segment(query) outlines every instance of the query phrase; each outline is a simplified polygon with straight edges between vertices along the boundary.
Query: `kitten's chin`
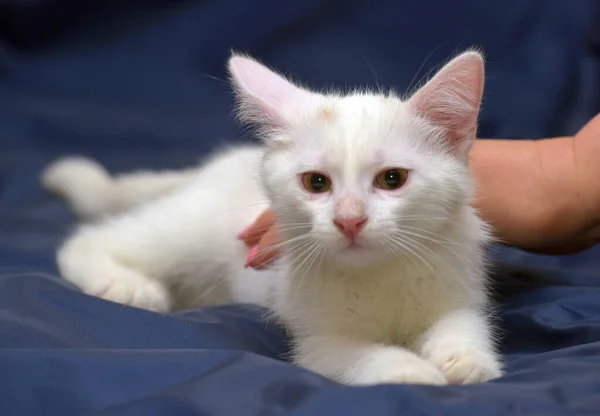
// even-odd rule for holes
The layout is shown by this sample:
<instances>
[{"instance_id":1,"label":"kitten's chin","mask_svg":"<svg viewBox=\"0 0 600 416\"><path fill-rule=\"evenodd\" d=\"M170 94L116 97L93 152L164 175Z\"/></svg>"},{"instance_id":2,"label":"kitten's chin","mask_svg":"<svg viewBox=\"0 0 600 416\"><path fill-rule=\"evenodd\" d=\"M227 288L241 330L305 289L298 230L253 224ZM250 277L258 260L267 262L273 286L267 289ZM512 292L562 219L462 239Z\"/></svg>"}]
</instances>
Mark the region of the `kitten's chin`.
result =
<instances>
[{"instance_id":1,"label":"kitten's chin","mask_svg":"<svg viewBox=\"0 0 600 416\"><path fill-rule=\"evenodd\" d=\"M380 249L374 248L359 244L346 244L345 246L335 250L331 250L329 254L335 261L341 264L355 267L360 266L368 266L383 260L385 256Z\"/></svg>"}]
</instances>

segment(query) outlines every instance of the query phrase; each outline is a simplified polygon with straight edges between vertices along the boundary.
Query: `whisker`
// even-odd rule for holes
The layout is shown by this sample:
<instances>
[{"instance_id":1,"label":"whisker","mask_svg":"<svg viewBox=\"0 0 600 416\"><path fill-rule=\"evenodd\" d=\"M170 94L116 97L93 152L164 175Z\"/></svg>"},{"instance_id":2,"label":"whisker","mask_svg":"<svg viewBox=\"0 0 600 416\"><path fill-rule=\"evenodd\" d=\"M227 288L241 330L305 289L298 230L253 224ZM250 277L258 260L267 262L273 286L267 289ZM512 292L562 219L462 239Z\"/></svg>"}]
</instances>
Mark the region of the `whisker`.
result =
<instances>
[{"instance_id":1,"label":"whisker","mask_svg":"<svg viewBox=\"0 0 600 416\"><path fill-rule=\"evenodd\" d=\"M299 281L298 287L302 287L302 284L305 278L310 270L311 267L314 263L318 255L319 251L322 247L318 244L315 244L314 248L306 255L305 261L309 260L305 268L304 273L301 278L298 279Z\"/></svg>"},{"instance_id":2,"label":"whisker","mask_svg":"<svg viewBox=\"0 0 600 416\"><path fill-rule=\"evenodd\" d=\"M463 261L463 260L457 253L452 250L445 244L438 244L439 247L444 249L454 256L461 264L461 265L466 266ZM435 252L439 257L439 253L436 252L429 247L413 239L415 243L422 245L423 247L432 252ZM402 232L407 234L405 235L411 235L407 233L409 232ZM434 242L436 241L434 240L430 240ZM423 239L423 236L419 236L422 237Z\"/></svg>"},{"instance_id":3,"label":"whisker","mask_svg":"<svg viewBox=\"0 0 600 416\"><path fill-rule=\"evenodd\" d=\"M433 274L436 274L436 271L432 265L423 258L419 252L418 248L413 245L411 241L407 241L406 239L399 239L394 236L387 236L390 238L397 244L402 246L404 249L408 250L411 254L417 258L426 266L430 269Z\"/></svg>"},{"instance_id":4,"label":"whisker","mask_svg":"<svg viewBox=\"0 0 600 416\"><path fill-rule=\"evenodd\" d=\"M288 256L292 256L299 252L302 249L306 247L311 244L311 240L306 240L302 242L301 242L294 246L290 249L288 249L284 252L276 252L276 254L270 259L265 262L261 263L263 267L272 263L276 260L285 255Z\"/></svg>"},{"instance_id":5,"label":"whisker","mask_svg":"<svg viewBox=\"0 0 600 416\"><path fill-rule=\"evenodd\" d=\"M402 226L397 230L408 235L419 237L431 242L438 244L443 245L442 242L452 245L459 246L464 246L464 244L454 241L438 234L433 232L415 227L406 226ZM439 240L427 236L420 233L424 233L438 238ZM411 229L413 231L407 231Z\"/></svg>"},{"instance_id":6,"label":"whisker","mask_svg":"<svg viewBox=\"0 0 600 416\"><path fill-rule=\"evenodd\" d=\"M293 278L296 276L296 272L299 271L299 270L309 257L309 254L312 253L317 245L313 242L312 244L308 245L308 248L301 253L295 256L296 257L301 258L300 262L294 266L292 270L289 275Z\"/></svg>"},{"instance_id":7,"label":"whisker","mask_svg":"<svg viewBox=\"0 0 600 416\"><path fill-rule=\"evenodd\" d=\"M204 290L192 301L191 305L194 307L199 307L203 305L198 303L208 295L223 284L227 282L227 280L225 279L217 279L214 283L205 288L203 288Z\"/></svg>"},{"instance_id":8,"label":"whisker","mask_svg":"<svg viewBox=\"0 0 600 416\"><path fill-rule=\"evenodd\" d=\"M449 272L457 281L461 281L463 277L458 275L454 268L449 265L447 260L438 253L425 245L411 238L404 238L405 243L412 243L416 248L420 247L423 254L426 254L422 251L430 252L429 253L433 258L430 257L431 260L437 259L438 266L446 266L448 267L443 267L445 272ZM461 265L466 268L466 266L461 258L455 255L455 256ZM442 273L437 273L433 273L438 277L444 278L446 274Z\"/></svg>"},{"instance_id":9,"label":"whisker","mask_svg":"<svg viewBox=\"0 0 600 416\"><path fill-rule=\"evenodd\" d=\"M288 226L287 223L285 227L278 226L278 230L280 233L288 231L291 231L299 229L310 229L312 226L312 224L304 224L294 225ZM266 226L264 227L257 227L253 228L253 231L258 232L265 232L271 229L273 227L271 226Z\"/></svg>"},{"instance_id":10,"label":"whisker","mask_svg":"<svg viewBox=\"0 0 600 416\"><path fill-rule=\"evenodd\" d=\"M386 245L395 256L397 258L403 263L410 262L413 268L418 269L416 261L413 257L406 255L406 253L397 251L393 244ZM397 242L390 238L386 235L385 237L387 242L395 244L399 246L406 251L412 251L408 248L402 243Z\"/></svg>"},{"instance_id":11,"label":"whisker","mask_svg":"<svg viewBox=\"0 0 600 416\"><path fill-rule=\"evenodd\" d=\"M391 217L390 220L398 221L409 220L448 220L455 219L460 217L460 215L452 215L441 217L438 216L434 217L430 215L416 214L412 215L403 215L396 217Z\"/></svg>"},{"instance_id":12,"label":"whisker","mask_svg":"<svg viewBox=\"0 0 600 416\"><path fill-rule=\"evenodd\" d=\"M258 251L256 254L259 255L263 254L266 252L272 251L276 251L289 245L291 245L297 242L301 242L303 240L308 240L311 238L310 234L306 233L307 234L302 234L288 240L281 241L280 243L270 246Z\"/></svg>"},{"instance_id":13,"label":"whisker","mask_svg":"<svg viewBox=\"0 0 600 416\"><path fill-rule=\"evenodd\" d=\"M311 256L314 252L317 246L316 244L310 245L301 253L296 256L303 259L289 272L288 276L293 279L297 281L296 288L298 290L300 290L302 286L303 278L298 279L296 273L300 270L303 265Z\"/></svg>"},{"instance_id":14,"label":"whisker","mask_svg":"<svg viewBox=\"0 0 600 416\"><path fill-rule=\"evenodd\" d=\"M422 62L418 69L415 73L407 88L407 94L410 95L414 92L412 90L414 87L415 80L417 85L429 76L429 74L439 67L439 65L432 68L428 71L426 73L421 79L422 80L417 80L420 72L423 68L426 63L431 57L442 45L441 43L429 53Z\"/></svg>"}]
</instances>

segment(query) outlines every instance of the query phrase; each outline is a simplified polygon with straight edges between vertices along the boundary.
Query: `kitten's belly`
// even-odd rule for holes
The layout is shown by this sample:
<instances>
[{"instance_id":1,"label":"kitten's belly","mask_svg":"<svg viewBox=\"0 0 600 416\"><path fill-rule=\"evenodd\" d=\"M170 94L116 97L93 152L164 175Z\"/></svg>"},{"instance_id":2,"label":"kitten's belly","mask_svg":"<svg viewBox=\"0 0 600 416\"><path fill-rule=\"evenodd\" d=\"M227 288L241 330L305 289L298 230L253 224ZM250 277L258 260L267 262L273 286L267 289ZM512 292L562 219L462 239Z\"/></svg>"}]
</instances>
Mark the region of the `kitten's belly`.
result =
<instances>
[{"instance_id":1,"label":"kitten's belly","mask_svg":"<svg viewBox=\"0 0 600 416\"><path fill-rule=\"evenodd\" d=\"M182 229L178 234L178 252L182 254L175 272L177 284L174 290L179 300L178 304L188 307L235 302L256 303L267 306L269 290L267 283L272 272L268 271L260 272L243 267L250 249L237 238L238 233L251 224L270 205L259 183L259 168L264 149L257 147L238 147L217 156L200 170L197 178L179 196L177 217Z\"/></svg>"}]
</instances>

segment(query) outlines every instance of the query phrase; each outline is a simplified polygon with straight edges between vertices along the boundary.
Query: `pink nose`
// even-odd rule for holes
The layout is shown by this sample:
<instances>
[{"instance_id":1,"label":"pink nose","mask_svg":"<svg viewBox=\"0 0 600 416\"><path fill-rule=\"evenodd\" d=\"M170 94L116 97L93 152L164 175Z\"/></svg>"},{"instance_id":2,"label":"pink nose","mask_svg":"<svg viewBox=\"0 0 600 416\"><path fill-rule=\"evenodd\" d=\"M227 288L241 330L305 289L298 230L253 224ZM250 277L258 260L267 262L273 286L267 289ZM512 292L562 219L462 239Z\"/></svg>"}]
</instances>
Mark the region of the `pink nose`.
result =
<instances>
[{"instance_id":1,"label":"pink nose","mask_svg":"<svg viewBox=\"0 0 600 416\"><path fill-rule=\"evenodd\" d=\"M347 237L352 241L354 240L367 221L367 218L363 217L357 217L353 218L338 218L333 221L336 227Z\"/></svg>"}]
</instances>

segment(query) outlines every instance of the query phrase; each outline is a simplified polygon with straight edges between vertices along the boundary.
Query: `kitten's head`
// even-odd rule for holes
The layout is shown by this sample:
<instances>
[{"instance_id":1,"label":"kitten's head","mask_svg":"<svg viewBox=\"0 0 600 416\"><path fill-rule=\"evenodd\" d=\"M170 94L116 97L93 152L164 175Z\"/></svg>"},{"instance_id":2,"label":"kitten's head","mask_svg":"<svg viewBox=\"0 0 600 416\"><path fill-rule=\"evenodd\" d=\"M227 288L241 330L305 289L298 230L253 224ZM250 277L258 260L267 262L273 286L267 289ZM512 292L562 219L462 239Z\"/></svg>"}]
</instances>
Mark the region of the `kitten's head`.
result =
<instances>
[{"instance_id":1,"label":"kitten's head","mask_svg":"<svg viewBox=\"0 0 600 416\"><path fill-rule=\"evenodd\" d=\"M421 252L418 245L435 238L471 200L473 187L467 164L468 152L475 138L484 81L483 59L478 52L465 52L450 62L406 101L391 95L358 92L346 95L316 93L298 86L252 59L234 55L228 63L239 104L239 117L255 127L268 149L262 165L262 179L291 250L307 255L312 247L322 248L329 258L354 264L363 264L400 253Z\"/></svg>"}]
</instances>

